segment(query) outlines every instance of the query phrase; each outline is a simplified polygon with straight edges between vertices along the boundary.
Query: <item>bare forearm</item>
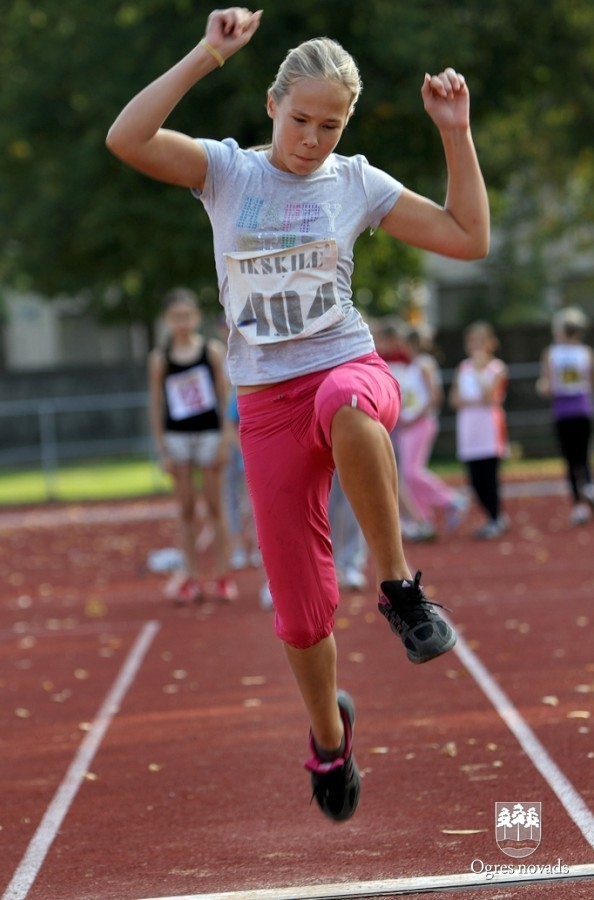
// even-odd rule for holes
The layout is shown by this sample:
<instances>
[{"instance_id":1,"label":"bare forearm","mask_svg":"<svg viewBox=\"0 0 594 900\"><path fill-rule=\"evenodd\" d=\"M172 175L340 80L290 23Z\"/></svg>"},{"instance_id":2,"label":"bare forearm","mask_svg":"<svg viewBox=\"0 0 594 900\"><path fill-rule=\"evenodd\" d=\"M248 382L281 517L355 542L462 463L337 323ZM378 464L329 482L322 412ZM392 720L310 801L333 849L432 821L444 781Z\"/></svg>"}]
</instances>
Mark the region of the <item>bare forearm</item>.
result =
<instances>
[{"instance_id":1,"label":"bare forearm","mask_svg":"<svg viewBox=\"0 0 594 900\"><path fill-rule=\"evenodd\" d=\"M488 196L472 138L470 128L462 129L445 130L441 132L448 173L448 182L445 208L463 232L468 235L473 247L473 255L484 256L488 252L490 236L490 220Z\"/></svg>"}]
</instances>

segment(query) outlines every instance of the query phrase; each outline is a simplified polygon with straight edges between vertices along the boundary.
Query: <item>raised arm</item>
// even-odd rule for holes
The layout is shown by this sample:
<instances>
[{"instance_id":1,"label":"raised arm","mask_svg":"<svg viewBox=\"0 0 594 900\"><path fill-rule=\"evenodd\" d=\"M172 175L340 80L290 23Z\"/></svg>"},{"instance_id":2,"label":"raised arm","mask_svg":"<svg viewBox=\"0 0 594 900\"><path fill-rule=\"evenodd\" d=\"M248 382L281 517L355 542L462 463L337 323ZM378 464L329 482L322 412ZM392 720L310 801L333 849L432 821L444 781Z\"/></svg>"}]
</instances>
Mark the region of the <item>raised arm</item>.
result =
<instances>
[{"instance_id":1,"label":"raised arm","mask_svg":"<svg viewBox=\"0 0 594 900\"><path fill-rule=\"evenodd\" d=\"M422 96L425 108L439 130L444 150L448 176L446 200L443 206L405 189L381 224L382 228L396 238L417 247L443 255L463 259L483 258L488 253L490 228L488 197L471 134L469 116L469 93L464 77L449 67L437 76L426 75L422 88Z\"/></svg>"},{"instance_id":2,"label":"raised arm","mask_svg":"<svg viewBox=\"0 0 594 900\"><path fill-rule=\"evenodd\" d=\"M207 168L206 155L200 143L189 136L161 127L182 98L196 83L249 42L259 25L262 11L253 13L246 9L236 7L212 12L208 18L204 39L176 64L135 96L119 114L108 133L106 143L109 150L129 165L152 178L173 184L202 189Z\"/></svg>"}]
</instances>

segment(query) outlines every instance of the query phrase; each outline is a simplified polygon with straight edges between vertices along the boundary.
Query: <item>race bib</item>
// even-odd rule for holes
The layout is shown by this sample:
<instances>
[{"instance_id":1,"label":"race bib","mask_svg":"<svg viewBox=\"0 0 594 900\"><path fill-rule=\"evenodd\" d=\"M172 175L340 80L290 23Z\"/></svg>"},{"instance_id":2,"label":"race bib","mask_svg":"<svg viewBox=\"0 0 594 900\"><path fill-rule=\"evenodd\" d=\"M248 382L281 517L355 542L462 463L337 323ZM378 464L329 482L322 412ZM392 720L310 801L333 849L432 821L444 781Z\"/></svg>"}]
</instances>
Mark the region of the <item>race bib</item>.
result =
<instances>
[{"instance_id":1,"label":"race bib","mask_svg":"<svg viewBox=\"0 0 594 900\"><path fill-rule=\"evenodd\" d=\"M483 387L477 373L474 369L464 368L459 374L458 383L458 387L460 398L468 402L482 402L484 395Z\"/></svg>"},{"instance_id":2,"label":"race bib","mask_svg":"<svg viewBox=\"0 0 594 900\"><path fill-rule=\"evenodd\" d=\"M213 381L208 368L204 364L166 377L165 388L171 420L178 421L216 409L217 401Z\"/></svg>"},{"instance_id":3,"label":"race bib","mask_svg":"<svg viewBox=\"0 0 594 900\"><path fill-rule=\"evenodd\" d=\"M229 286L232 320L248 343L259 345L306 338L343 320L345 316L341 308L337 285L337 246L334 240L321 240L278 251L236 252L225 254Z\"/></svg>"},{"instance_id":4,"label":"race bib","mask_svg":"<svg viewBox=\"0 0 594 900\"><path fill-rule=\"evenodd\" d=\"M424 407L421 396L405 386L402 395L402 404L400 418L403 421L409 421L417 418Z\"/></svg>"},{"instance_id":5,"label":"race bib","mask_svg":"<svg viewBox=\"0 0 594 900\"><path fill-rule=\"evenodd\" d=\"M558 392L568 395L583 393L588 393L589 387L587 378L584 377L584 374L577 366L566 365L559 367L558 376Z\"/></svg>"}]
</instances>

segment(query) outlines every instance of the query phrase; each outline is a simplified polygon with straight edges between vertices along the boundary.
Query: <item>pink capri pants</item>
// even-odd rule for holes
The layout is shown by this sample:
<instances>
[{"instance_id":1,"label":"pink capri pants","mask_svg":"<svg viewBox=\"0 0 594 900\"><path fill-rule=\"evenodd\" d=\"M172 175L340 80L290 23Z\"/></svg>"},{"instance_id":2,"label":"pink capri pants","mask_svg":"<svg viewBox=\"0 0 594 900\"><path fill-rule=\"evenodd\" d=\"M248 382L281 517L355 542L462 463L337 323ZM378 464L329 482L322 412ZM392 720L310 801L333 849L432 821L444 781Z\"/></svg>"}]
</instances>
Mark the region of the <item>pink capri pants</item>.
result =
<instances>
[{"instance_id":1,"label":"pink capri pants","mask_svg":"<svg viewBox=\"0 0 594 900\"><path fill-rule=\"evenodd\" d=\"M334 465L331 442L332 420L338 409L345 405L356 408L382 423L388 432L394 428L400 408L400 388L384 361L374 352L331 369L295 378L238 398L241 443L247 481L252 502L260 547L275 607L275 631L284 642L296 648L307 649L332 633L339 595L334 565L327 507Z\"/></svg>"}]
</instances>

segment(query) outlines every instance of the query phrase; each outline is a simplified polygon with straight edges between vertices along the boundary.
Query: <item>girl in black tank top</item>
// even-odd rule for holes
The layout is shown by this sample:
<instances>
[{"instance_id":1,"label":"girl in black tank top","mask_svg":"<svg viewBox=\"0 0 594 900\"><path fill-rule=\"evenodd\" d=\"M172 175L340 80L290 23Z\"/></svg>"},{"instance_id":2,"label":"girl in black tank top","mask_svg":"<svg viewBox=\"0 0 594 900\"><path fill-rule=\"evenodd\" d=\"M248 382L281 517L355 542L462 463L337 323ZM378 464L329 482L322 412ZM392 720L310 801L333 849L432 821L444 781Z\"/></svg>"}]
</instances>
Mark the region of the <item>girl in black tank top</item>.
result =
<instances>
[{"instance_id":1,"label":"girl in black tank top","mask_svg":"<svg viewBox=\"0 0 594 900\"><path fill-rule=\"evenodd\" d=\"M221 420L219 415L215 376L210 358L208 341L204 340L201 348L197 346L195 358L187 362L179 362L172 358L173 342L170 338L165 350L165 358L166 366L164 382L164 426L166 431L200 432L221 429Z\"/></svg>"},{"instance_id":2,"label":"girl in black tank top","mask_svg":"<svg viewBox=\"0 0 594 900\"><path fill-rule=\"evenodd\" d=\"M218 597L228 600L235 598L236 586L228 580L227 536L222 489L226 448L224 439L223 418L227 402L228 384L224 368L225 348L219 341L210 341L199 333L200 315L196 297L190 290L176 289L166 296L164 306L164 320L169 335L165 346L151 351L149 362L150 421L161 464L172 477L179 511L180 541L185 563L183 575L174 577L165 591L179 603L198 602L202 597L205 574L201 569L196 549L197 540L195 470L200 471L201 495L214 531L213 547L214 571L208 575Z\"/></svg>"}]
</instances>

